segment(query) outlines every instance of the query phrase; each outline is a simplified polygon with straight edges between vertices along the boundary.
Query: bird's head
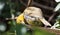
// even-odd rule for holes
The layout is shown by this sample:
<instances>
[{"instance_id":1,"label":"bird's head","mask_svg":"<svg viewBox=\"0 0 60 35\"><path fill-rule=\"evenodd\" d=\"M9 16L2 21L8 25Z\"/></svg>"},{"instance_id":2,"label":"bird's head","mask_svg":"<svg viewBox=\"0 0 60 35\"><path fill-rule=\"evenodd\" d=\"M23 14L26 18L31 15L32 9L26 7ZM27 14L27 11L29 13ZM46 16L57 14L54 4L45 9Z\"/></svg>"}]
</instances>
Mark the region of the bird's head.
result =
<instances>
[{"instance_id":1,"label":"bird's head","mask_svg":"<svg viewBox=\"0 0 60 35\"><path fill-rule=\"evenodd\" d=\"M41 11L41 9L37 7L28 7L24 10L24 14L29 15L35 12L37 12Z\"/></svg>"}]
</instances>

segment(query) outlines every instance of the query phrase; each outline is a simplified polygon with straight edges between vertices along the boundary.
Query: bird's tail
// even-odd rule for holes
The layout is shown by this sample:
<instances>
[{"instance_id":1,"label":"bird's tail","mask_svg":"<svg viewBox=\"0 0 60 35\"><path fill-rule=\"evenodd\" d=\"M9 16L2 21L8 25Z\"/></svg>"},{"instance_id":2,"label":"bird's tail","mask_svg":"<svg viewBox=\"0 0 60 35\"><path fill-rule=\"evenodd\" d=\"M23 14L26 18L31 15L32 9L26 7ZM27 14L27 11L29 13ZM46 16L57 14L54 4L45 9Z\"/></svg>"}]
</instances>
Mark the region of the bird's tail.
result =
<instances>
[{"instance_id":1,"label":"bird's tail","mask_svg":"<svg viewBox=\"0 0 60 35\"><path fill-rule=\"evenodd\" d=\"M43 18L39 20L46 26L51 26L51 25L48 21Z\"/></svg>"}]
</instances>

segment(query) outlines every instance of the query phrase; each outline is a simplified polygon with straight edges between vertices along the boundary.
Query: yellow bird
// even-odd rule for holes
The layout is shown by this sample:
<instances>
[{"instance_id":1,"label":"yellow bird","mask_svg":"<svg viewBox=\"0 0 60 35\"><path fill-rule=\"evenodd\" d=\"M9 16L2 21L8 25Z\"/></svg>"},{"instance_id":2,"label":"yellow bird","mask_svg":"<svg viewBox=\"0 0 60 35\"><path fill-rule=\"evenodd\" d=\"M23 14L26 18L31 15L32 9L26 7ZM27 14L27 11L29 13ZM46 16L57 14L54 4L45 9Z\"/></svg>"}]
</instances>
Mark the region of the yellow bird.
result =
<instances>
[{"instance_id":1,"label":"yellow bird","mask_svg":"<svg viewBox=\"0 0 60 35\"><path fill-rule=\"evenodd\" d=\"M17 17L16 21L18 24L23 23L24 25L25 21L24 23L24 17L23 13L21 14Z\"/></svg>"}]
</instances>

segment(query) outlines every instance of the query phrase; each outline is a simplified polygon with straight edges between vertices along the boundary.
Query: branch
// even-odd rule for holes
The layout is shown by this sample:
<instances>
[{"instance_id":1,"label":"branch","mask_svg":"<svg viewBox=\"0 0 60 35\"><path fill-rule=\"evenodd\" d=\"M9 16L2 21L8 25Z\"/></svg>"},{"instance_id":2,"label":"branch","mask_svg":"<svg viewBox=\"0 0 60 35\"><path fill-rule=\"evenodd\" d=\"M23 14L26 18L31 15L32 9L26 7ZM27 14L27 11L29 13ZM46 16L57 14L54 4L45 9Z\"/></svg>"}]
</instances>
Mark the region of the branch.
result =
<instances>
[{"instance_id":1,"label":"branch","mask_svg":"<svg viewBox=\"0 0 60 35\"><path fill-rule=\"evenodd\" d=\"M50 22L56 14L57 13L53 13L49 18L48 21Z\"/></svg>"},{"instance_id":2,"label":"branch","mask_svg":"<svg viewBox=\"0 0 60 35\"><path fill-rule=\"evenodd\" d=\"M54 8L43 5L34 1L30 4L32 5L39 6L37 7L43 8L49 10L54 10ZM24 6L28 6L21 0L20 1ZM29 2L30 2L30 1L29 0Z\"/></svg>"},{"instance_id":3,"label":"branch","mask_svg":"<svg viewBox=\"0 0 60 35\"><path fill-rule=\"evenodd\" d=\"M32 4L33 5L46 9L50 10L54 10L54 8L43 5L39 3L33 1Z\"/></svg>"},{"instance_id":4,"label":"branch","mask_svg":"<svg viewBox=\"0 0 60 35\"><path fill-rule=\"evenodd\" d=\"M28 0L27 8L32 2L32 0Z\"/></svg>"},{"instance_id":5,"label":"branch","mask_svg":"<svg viewBox=\"0 0 60 35\"><path fill-rule=\"evenodd\" d=\"M18 18L16 17L12 18L4 18L7 20L13 20Z\"/></svg>"},{"instance_id":6,"label":"branch","mask_svg":"<svg viewBox=\"0 0 60 35\"><path fill-rule=\"evenodd\" d=\"M56 35L60 35L60 29L53 29L41 27L39 28L42 29L52 33L56 33Z\"/></svg>"}]
</instances>

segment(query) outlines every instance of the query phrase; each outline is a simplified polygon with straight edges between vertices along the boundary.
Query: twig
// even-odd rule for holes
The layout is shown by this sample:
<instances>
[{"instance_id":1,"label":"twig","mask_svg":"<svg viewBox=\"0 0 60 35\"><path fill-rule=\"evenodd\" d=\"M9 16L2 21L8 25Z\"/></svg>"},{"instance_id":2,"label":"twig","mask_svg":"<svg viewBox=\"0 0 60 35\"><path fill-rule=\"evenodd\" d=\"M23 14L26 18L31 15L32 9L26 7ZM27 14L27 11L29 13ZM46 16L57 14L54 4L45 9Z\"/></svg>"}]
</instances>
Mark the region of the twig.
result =
<instances>
[{"instance_id":1,"label":"twig","mask_svg":"<svg viewBox=\"0 0 60 35\"><path fill-rule=\"evenodd\" d=\"M45 0L41 0L48 3L50 2L52 3L56 3L52 1L54 0L47 0L49 1Z\"/></svg>"},{"instance_id":2,"label":"twig","mask_svg":"<svg viewBox=\"0 0 60 35\"><path fill-rule=\"evenodd\" d=\"M60 34L60 29L54 29L48 28L40 27L40 29L45 30L49 32L59 34L60 35L59 32Z\"/></svg>"},{"instance_id":3,"label":"twig","mask_svg":"<svg viewBox=\"0 0 60 35\"><path fill-rule=\"evenodd\" d=\"M27 8L30 4L31 4L32 0L28 0Z\"/></svg>"},{"instance_id":4,"label":"twig","mask_svg":"<svg viewBox=\"0 0 60 35\"><path fill-rule=\"evenodd\" d=\"M54 8L43 5L33 1L32 4L33 5L38 6L38 7L50 10L54 10Z\"/></svg>"},{"instance_id":5,"label":"twig","mask_svg":"<svg viewBox=\"0 0 60 35\"><path fill-rule=\"evenodd\" d=\"M16 17L12 18L6 18L6 20L13 20L18 18Z\"/></svg>"},{"instance_id":6,"label":"twig","mask_svg":"<svg viewBox=\"0 0 60 35\"><path fill-rule=\"evenodd\" d=\"M49 18L48 21L50 22L56 14L57 13L53 13Z\"/></svg>"},{"instance_id":7,"label":"twig","mask_svg":"<svg viewBox=\"0 0 60 35\"><path fill-rule=\"evenodd\" d=\"M30 4L40 7L41 8L43 8L49 10L54 10L54 8L43 5L34 1ZM21 0L20 1L24 6L28 6ZM29 0L29 2L30 2L30 1Z\"/></svg>"}]
</instances>

